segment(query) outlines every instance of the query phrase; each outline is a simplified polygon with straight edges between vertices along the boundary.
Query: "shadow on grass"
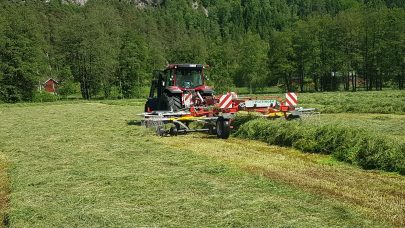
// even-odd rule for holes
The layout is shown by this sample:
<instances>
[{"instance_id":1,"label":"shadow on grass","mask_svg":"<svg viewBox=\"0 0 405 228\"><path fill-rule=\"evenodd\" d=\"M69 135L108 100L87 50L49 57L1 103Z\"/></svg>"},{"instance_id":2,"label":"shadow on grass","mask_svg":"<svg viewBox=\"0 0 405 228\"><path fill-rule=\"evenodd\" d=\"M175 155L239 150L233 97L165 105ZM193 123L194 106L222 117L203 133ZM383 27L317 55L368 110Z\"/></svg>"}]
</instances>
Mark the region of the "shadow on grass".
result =
<instances>
[{"instance_id":1,"label":"shadow on grass","mask_svg":"<svg viewBox=\"0 0 405 228\"><path fill-rule=\"evenodd\" d=\"M6 168L7 170L7 163L3 160L2 160L0 156L0 227L9 227L9 217L7 211L8 213L9 201L9 192L10 194L9 187L9 180L8 178Z\"/></svg>"},{"instance_id":2,"label":"shadow on grass","mask_svg":"<svg viewBox=\"0 0 405 228\"><path fill-rule=\"evenodd\" d=\"M5 213L3 217L3 221L2 226L5 227L10 227L9 221L9 217L7 213Z\"/></svg>"},{"instance_id":3,"label":"shadow on grass","mask_svg":"<svg viewBox=\"0 0 405 228\"><path fill-rule=\"evenodd\" d=\"M139 120L129 120L128 122L127 120L127 125L132 126L142 126L142 122Z\"/></svg>"}]
</instances>

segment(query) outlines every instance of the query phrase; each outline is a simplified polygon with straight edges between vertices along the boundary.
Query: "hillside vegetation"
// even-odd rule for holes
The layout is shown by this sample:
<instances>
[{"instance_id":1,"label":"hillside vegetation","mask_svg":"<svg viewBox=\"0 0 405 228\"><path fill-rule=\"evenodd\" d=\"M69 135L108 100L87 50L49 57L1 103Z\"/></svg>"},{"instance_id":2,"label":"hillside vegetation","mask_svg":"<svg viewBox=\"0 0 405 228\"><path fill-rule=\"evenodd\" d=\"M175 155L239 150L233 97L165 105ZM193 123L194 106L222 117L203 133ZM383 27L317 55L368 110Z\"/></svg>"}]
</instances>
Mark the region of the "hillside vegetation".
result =
<instances>
[{"instance_id":1,"label":"hillside vegetation","mask_svg":"<svg viewBox=\"0 0 405 228\"><path fill-rule=\"evenodd\" d=\"M36 98L37 89L45 79L54 78L60 82L58 93L63 96L78 92L86 99L105 97L136 97L142 95L142 86L150 84L152 70L162 68L168 63L194 62L210 64L210 81L219 93L235 86L249 87L251 93L263 87L277 85L282 90L316 91L359 90L381 90L385 87L404 89L405 76L405 23L404 1L396 0L338 0L334 1L324 0L214 0L191 1L187 0L166 0L140 6L138 1L101 0L89 0L85 5L67 4L60 0L40 1L11 1L1 0L0 5L0 101L9 102L30 101Z\"/></svg>"}]
</instances>

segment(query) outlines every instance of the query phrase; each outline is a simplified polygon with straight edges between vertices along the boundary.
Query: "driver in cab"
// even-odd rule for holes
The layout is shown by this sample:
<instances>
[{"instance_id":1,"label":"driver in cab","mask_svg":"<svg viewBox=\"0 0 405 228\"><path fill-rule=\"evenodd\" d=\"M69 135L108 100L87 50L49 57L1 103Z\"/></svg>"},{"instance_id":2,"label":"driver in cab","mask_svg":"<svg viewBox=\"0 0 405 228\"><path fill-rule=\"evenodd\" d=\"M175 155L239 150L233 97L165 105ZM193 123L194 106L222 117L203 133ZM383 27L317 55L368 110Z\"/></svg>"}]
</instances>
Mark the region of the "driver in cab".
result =
<instances>
[{"instance_id":1,"label":"driver in cab","mask_svg":"<svg viewBox=\"0 0 405 228\"><path fill-rule=\"evenodd\" d=\"M191 78L190 72L186 73L188 72L177 71L176 79L178 86L182 87L187 89L192 87Z\"/></svg>"},{"instance_id":2,"label":"driver in cab","mask_svg":"<svg viewBox=\"0 0 405 228\"><path fill-rule=\"evenodd\" d=\"M187 89L196 87L197 86L201 85L201 83L199 79L201 78L200 74L198 72L194 72L188 71L189 72L181 71L177 71L176 77L177 85L179 86Z\"/></svg>"}]
</instances>

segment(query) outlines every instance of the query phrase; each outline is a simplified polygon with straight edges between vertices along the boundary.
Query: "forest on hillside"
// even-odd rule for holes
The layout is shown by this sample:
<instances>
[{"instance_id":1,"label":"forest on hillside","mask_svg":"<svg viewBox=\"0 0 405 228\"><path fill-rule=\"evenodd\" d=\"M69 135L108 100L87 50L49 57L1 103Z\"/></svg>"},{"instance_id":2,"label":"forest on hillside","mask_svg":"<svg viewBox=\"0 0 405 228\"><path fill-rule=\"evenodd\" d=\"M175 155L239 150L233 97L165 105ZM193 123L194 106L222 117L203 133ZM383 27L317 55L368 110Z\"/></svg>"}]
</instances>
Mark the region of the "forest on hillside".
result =
<instances>
[{"instance_id":1,"label":"forest on hillside","mask_svg":"<svg viewBox=\"0 0 405 228\"><path fill-rule=\"evenodd\" d=\"M32 101L40 84L50 77L59 80L58 94L64 96L80 92L85 100L97 97L111 98L118 93L123 99L141 96L141 87L150 85L153 69L163 69L167 63L203 63L209 65L210 82L219 91L225 91L232 87L248 87L252 93L269 86L276 86L285 91L332 91L381 90L386 87L404 90L405 78L405 0L279 0L163 0L158 5L136 6L131 1L115 0L89 0L84 6L68 4L61 0L46 0L19 1L0 0L0 102Z\"/></svg>"}]
</instances>

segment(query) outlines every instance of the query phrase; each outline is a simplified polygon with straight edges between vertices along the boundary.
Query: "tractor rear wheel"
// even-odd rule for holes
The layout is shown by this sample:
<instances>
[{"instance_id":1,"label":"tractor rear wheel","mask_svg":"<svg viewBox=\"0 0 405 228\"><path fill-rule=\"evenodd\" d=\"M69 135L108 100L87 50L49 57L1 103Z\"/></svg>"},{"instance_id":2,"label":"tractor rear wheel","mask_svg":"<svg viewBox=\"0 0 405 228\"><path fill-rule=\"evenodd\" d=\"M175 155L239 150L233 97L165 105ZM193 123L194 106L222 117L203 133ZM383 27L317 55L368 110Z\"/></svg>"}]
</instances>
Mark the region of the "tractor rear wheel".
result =
<instances>
[{"instance_id":1,"label":"tractor rear wheel","mask_svg":"<svg viewBox=\"0 0 405 228\"><path fill-rule=\"evenodd\" d=\"M230 134L230 121L223 118L219 118L216 123L216 133L218 138L225 139L229 138Z\"/></svg>"},{"instance_id":2,"label":"tractor rear wheel","mask_svg":"<svg viewBox=\"0 0 405 228\"><path fill-rule=\"evenodd\" d=\"M182 108L181 97L177 95L171 95L173 96L169 97L169 104L171 108L171 110L176 111L181 110Z\"/></svg>"},{"instance_id":3,"label":"tractor rear wheel","mask_svg":"<svg viewBox=\"0 0 405 228\"><path fill-rule=\"evenodd\" d=\"M178 134L178 128L176 126L172 126L174 127L171 127L169 132L171 136L177 136Z\"/></svg>"},{"instance_id":4,"label":"tractor rear wheel","mask_svg":"<svg viewBox=\"0 0 405 228\"><path fill-rule=\"evenodd\" d=\"M181 98L180 96L176 95L167 94L165 93L162 98L163 100L163 110L167 110L177 112L175 111L181 110L182 107Z\"/></svg>"}]
</instances>

